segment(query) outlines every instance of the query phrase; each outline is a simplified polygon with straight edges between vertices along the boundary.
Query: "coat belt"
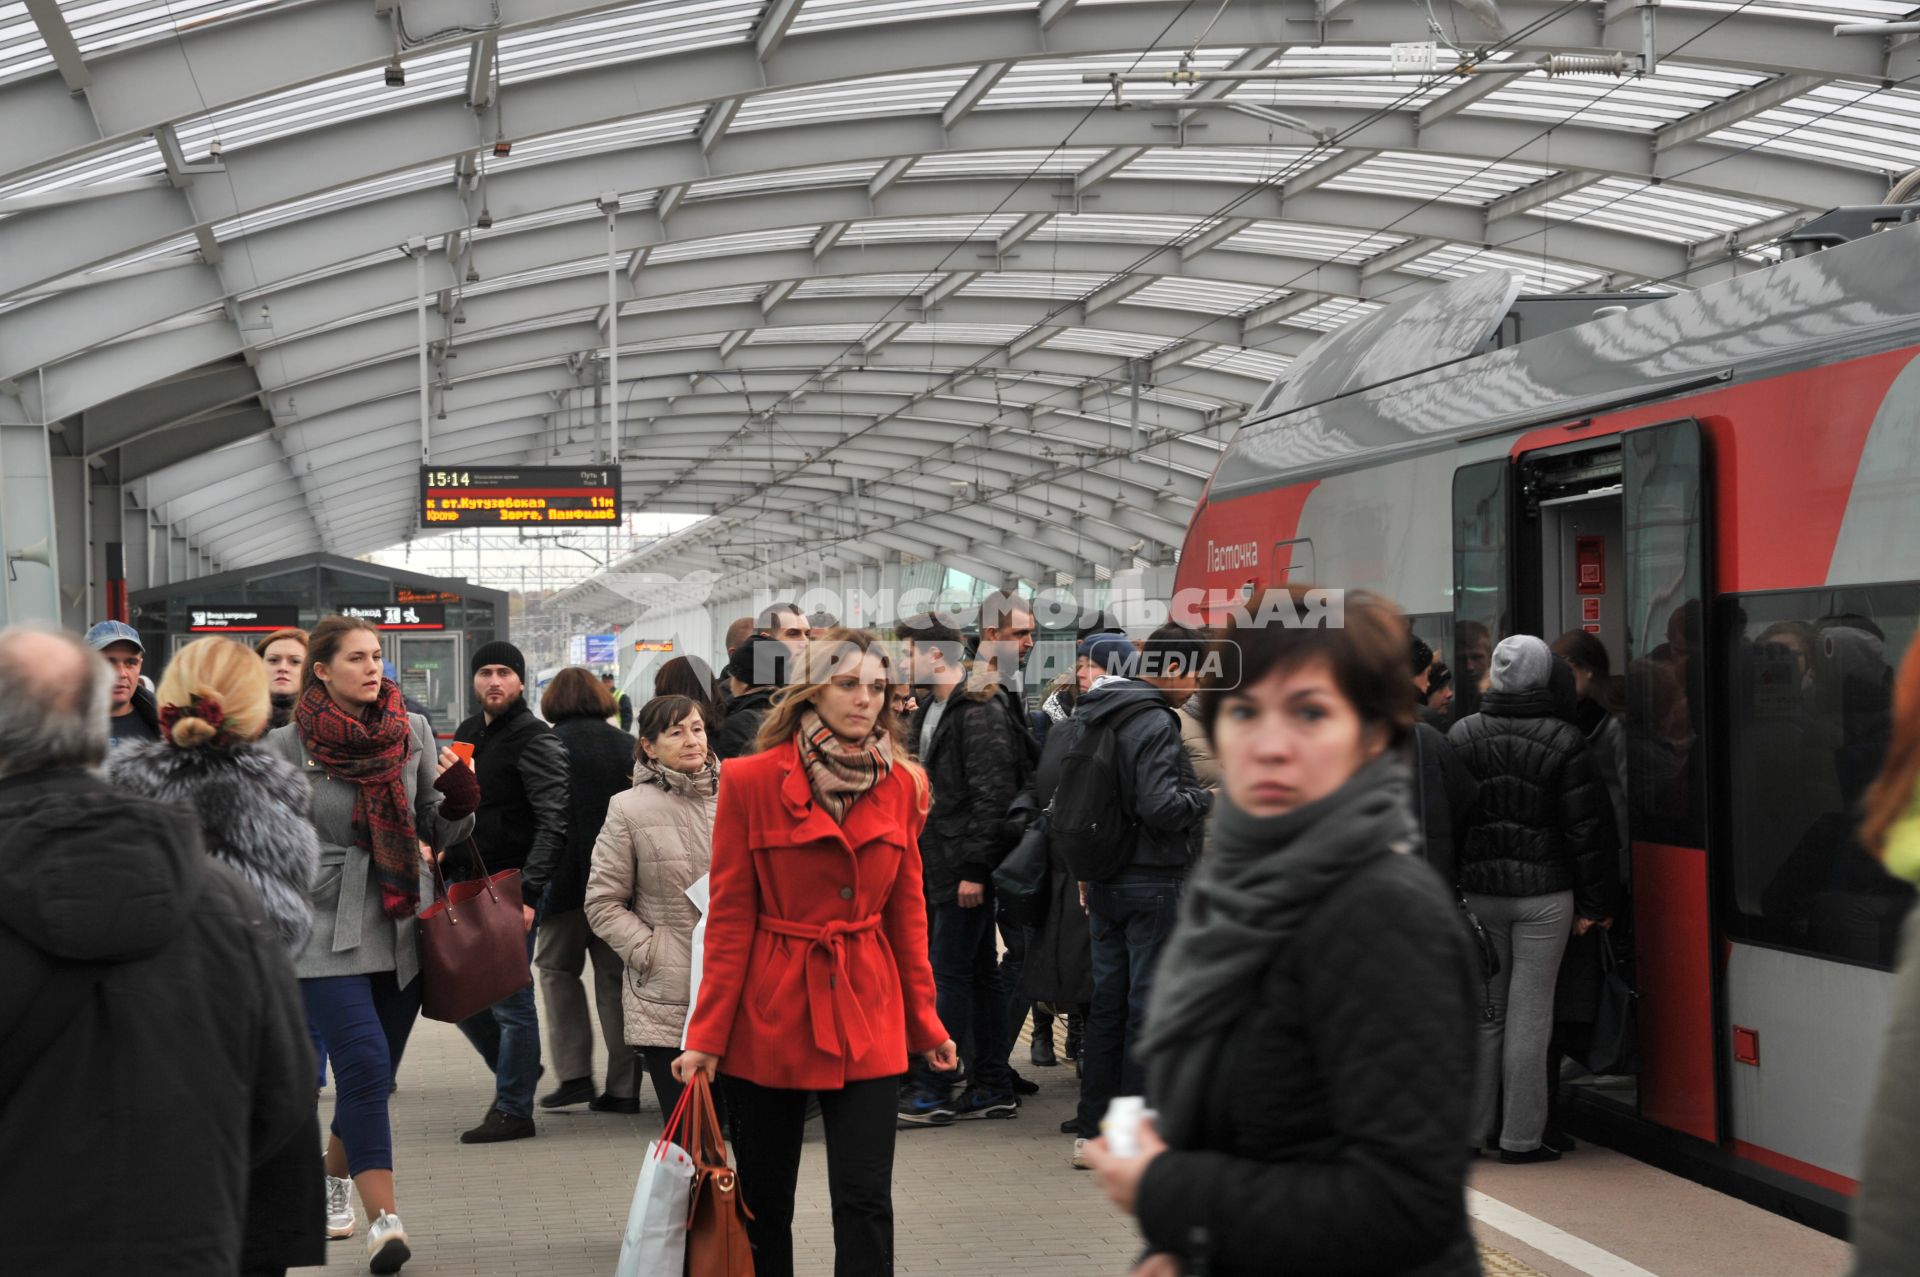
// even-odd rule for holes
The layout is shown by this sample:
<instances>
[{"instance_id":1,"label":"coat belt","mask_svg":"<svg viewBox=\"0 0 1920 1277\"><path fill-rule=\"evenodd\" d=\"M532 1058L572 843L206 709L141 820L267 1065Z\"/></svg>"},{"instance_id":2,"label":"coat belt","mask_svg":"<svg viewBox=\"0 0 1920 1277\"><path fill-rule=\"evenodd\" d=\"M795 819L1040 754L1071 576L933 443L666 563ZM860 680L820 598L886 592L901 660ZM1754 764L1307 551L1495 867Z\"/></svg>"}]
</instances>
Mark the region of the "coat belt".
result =
<instances>
[{"instance_id":1,"label":"coat belt","mask_svg":"<svg viewBox=\"0 0 1920 1277\"><path fill-rule=\"evenodd\" d=\"M809 1003L815 1044L824 1054L840 1055L840 1044L834 1033L833 1010L837 1006L849 1056L859 1056L871 1047L872 1032L864 1011L853 992L846 961L847 936L877 931L883 918L877 913L860 921L838 920L822 924L807 924L760 914L757 925L761 930L810 942L805 961Z\"/></svg>"}]
</instances>

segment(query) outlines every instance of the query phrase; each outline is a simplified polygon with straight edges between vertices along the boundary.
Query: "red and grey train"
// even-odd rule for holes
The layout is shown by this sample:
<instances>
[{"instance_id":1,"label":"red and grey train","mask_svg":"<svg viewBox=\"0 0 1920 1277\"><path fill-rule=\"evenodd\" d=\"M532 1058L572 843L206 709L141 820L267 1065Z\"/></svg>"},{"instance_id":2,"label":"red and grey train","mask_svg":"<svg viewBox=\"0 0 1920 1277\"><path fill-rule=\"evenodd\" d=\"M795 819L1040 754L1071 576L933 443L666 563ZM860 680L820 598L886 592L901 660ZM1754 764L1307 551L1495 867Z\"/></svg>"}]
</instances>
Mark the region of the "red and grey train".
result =
<instances>
[{"instance_id":1,"label":"red and grey train","mask_svg":"<svg viewBox=\"0 0 1920 1277\"><path fill-rule=\"evenodd\" d=\"M1696 291L1658 298L1520 299L1505 275L1477 275L1373 315L1321 340L1256 407L1224 453L1188 531L1176 585L1225 598L1288 580L1385 592L1467 681L1506 633L1596 632L1624 681L1628 768L1627 879L1641 1059L1638 1075L1590 1086L1578 1111L1638 1152L1837 1232L1859 1169L1861 1137L1886 1018L1897 932L1914 896L1863 853L1854 836L1858 800L1887 748L1894 668L1920 622L1920 225L1888 228Z\"/></svg>"}]
</instances>

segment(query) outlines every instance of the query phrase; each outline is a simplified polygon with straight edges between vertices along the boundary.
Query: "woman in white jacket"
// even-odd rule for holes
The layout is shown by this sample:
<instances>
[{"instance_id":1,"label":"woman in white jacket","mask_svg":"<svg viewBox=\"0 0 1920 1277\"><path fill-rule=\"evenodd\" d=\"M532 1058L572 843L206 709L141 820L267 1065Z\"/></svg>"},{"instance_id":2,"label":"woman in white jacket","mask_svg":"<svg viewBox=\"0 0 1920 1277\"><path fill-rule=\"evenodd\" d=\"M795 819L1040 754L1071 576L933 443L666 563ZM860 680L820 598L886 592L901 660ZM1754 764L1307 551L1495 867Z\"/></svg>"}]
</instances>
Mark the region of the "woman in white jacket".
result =
<instances>
[{"instance_id":1,"label":"woman in white jacket","mask_svg":"<svg viewBox=\"0 0 1920 1277\"><path fill-rule=\"evenodd\" d=\"M708 872L720 765L710 749L701 708L688 697L673 695L654 698L641 708L636 721L638 740L633 788L614 796L593 851L584 908L591 930L613 948L627 966L623 997L625 1035L651 1079L663 1113L672 1113L683 1086L672 1077L671 1064L680 1053L689 1000L692 933L700 915L685 890Z\"/></svg>"}]
</instances>

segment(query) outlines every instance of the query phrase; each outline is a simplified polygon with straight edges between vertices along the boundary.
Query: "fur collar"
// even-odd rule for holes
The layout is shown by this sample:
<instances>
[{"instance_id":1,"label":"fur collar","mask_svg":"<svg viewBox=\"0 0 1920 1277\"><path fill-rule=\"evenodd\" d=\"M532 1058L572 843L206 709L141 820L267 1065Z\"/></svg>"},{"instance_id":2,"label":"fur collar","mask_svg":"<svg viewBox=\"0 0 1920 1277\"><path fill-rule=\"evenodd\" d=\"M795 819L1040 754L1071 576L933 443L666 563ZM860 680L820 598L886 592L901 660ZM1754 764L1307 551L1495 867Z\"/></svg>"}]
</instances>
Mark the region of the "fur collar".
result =
<instances>
[{"instance_id":1,"label":"fur collar","mask_svg":"<svg viewBox=\"0 0 1920 1277\"><path fill-rule=\"evenodd\" d=\"M318 839L309 817L311 785L282 758L250 745L221 749L181 749L163 741L124 746L112 753L105 773L110 784L134 793L193 809L208 852L235 870L252 886L277 932L295 955L304 947L313 920L306 895L318 865Z\"/></svg>"}]
</instances>

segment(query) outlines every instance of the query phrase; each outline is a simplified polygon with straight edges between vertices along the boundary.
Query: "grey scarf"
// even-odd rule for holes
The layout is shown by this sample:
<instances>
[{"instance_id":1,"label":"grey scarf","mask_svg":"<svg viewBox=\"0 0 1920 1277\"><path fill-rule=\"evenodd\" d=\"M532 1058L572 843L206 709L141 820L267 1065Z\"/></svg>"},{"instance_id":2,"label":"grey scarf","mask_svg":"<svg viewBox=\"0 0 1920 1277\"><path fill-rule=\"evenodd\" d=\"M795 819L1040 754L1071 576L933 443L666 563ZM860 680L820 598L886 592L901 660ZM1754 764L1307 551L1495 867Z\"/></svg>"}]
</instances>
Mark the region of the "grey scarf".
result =
<instances>
[{"instance_id":1,"label":"grey scarf","mask_svg":"<svg viewBox=\"0 0 1920 1277\"><path fill-rule=\"evenodd\" d=\"M1160 1133L1176 1148L1195 1145L1218 1083L1221 1050L1244 1013L1262 997L1263 977L1327 894L1376 857L1413 850L1417 843L1409 802L1410 780L1406 763L1390 752L1366 764L1335 793L1279 817L1255 817L1221 799L1210 824L1211 843L1188 884L1180 916L1156 967L1143 1034L1134 1049L1145 1070Z\"/></svg>"}]
</instances>

